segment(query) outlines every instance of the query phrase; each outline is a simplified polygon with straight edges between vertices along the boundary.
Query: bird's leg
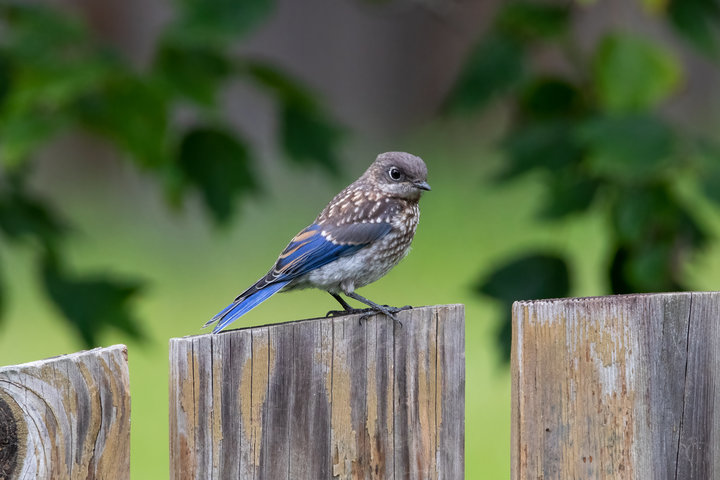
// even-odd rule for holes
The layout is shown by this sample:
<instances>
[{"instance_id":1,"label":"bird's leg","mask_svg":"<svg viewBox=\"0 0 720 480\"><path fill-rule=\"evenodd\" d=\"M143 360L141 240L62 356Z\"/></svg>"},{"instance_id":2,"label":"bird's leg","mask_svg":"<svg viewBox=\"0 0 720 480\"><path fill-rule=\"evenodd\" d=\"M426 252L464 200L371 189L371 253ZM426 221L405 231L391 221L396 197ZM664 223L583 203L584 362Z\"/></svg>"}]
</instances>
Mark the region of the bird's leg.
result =
<instances>
[{"instance_id":1,"label":"bird's leg","mask_svg":"<svg viewBox=\"0 0 720 480\"><path fill-rule=\"evenodd\" d=\"M356 309L351 307L339 294L328 292L340 303L344 310L332 310L327 313L325 317L331 316L335 316L352 314L359 313L365 313L374 310L370 308L366 309Z\"/></svg>"},{"instance_id":2,"label":"bird's leg","mask_svg":"<svg viewBox=\"0 0 720 480\"><path fill-rule=\"evenodd\" d=\"M406 306L401 308L396 307L392 307L385 305L380 305L373 302L363 297L355 292L347 292L346 295L367 305L371 307L370 310L382 313L391 318L402 326L402 324L395 315L397 312L411 308L410 306Z\"/></svg>"},{"instance_id":3,"label":"bird's leg","mask_svg":"<svg viewBox=\"0 0 720 480\"><path fill-rule=\"evenodd\" d=\"M352 310L352 307L339 295L335 293L329 292L341 305L345 311L349 311Z\"/></svg>"}]
</instances>

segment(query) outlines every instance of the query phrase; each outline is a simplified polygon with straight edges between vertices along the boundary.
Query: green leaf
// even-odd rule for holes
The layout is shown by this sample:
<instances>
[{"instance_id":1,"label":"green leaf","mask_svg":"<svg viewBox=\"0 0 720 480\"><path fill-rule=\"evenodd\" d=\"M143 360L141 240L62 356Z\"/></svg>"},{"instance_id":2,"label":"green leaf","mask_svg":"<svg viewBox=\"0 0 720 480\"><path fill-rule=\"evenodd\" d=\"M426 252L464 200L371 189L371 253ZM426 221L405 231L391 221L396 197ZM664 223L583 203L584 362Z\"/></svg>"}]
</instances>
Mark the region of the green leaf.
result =
<instances>
[{"instance_id":1,"label":"green leaf","mask_svg":"<svg viewBox=\"0 0 720 480\"><path fill-rule=\"evenodd\" d=\"M519 105L522 113L530 118L543 119L574 116L584 111L581 92L573 85L565 79L556 77L537 77L521 91Z\"/></svg>"},{"instance_id":2,"label":"green leaf","mask_svg":"<svg viewBox=\"0 0 720 480\"><path fill-rule=\"evenodd\" d=\"M505 3L496 20L497 25L501 31L510 35L514 38L531 41L561 36L569 30L570 8L566 6L541 2L513 1Z\"/></svg>"},{"instance_id":3,"label":"green leaf","mask_svg":"<svg viewBox=\"0 0 720 480\"><path fill-rule=\"evenodd\" d=\"M116 72L118 63L94 42L82 23L59 10L47 6L15 5L2 7L7 28L3 33L4 46L0 60L0 90L5 91L0 96L0 161L7 167L15 168L23 163L54 134L74 122L72 111L76 101Z\"/></svg>"},{"instance_id":4,"label":"green leaf","mask_svg":"<svg viewBox=\"0 0 720 480\"><path fill-rule=\"evenodd\" d=\"M282 107L280 117L280 140L286 154L295 162L304 165L311 165L316 164L321 166L331 173L337 175L339 171L339 163L336 152L338 143L342 137L342 130L338 127L320 111L296 102L287 102Z\"/></svg>"},{"instance_id":5,"label":"green leaf","mask_svg":"<svg viewBox=\"0 0 720 480\"><path fill-rule=\"evenodd\" d=\"M4 280L0 275L0 325L4 319L4 315L6 310L7 301L6 300L6 290L4 284Z\"/></svg>"},{"instance_id":6,"label":"green leaf","mask_svg":"<svg viewBox=\"0 0 720 480\"><path fill-rule=\"evenodd\" d=\"M184 182L198 190L211 214L218 223L228 222L233 212L235 200L239 195L256 191L259 186L250 166L250 153L245 144L226 131L208 128L198 128L187 133L181 142L178 166L182 173Z\"/></svg>"},{"instance_id":7,"label":"green leaf","mask_svg":"<svg viewBox=\"0 0 720 480\"><path fill-rule=\"evenodd\" d=\"M534 253L525 255L510 262L497 269L478 285L477 290L482 293L509 305L516 300L530 299L553 298L563 297L569 295L569 275L566 261L559 256L543 253Z\"/></svg>"},{"instance_id":8,"label":"green leaf","mask_svg":"<svg viewBox=\"0 0 720 480\"><path fill-rule=\"evenodd\" d=\"M510 355L512 326L511 319L511 305L515 300L566 297L569 293L569 276L567 264L561 257L543 253L531 253L508 263L497 269L477 285L478 292L489 296L501 302L505 313L497 331L496 340L505 361L509 361Z\"/></svg>"},{"instance_id":9,"label":"green leaf","mask_svg":"<svg viewBox=\"0 0 720 480\"><path fill-rule=\"evenodd\" d=\"M315 102L310 91L306 88L298 81L276 67L265 62L252 59L247 59L238 64L238 71L243 74L248 75L255 83L268 90L277 98L280 103L294 103L303 105L306 108L315 108Z\"/></svg>"},{"instance_id":10,"label":"green leaf","mask_svg":"<svg viewBox=\"0 0 720 480\"><path fill-rule=\"evenodd\" d=\"M85 25L65 12L45 5L25 6L15 5L7 9L9 19L4 53L12 65L13 87L10 108L17 112L29 113L33 110L50 115L65 108L80 95L90 89L104 78L113 75L117 60L95 42Z\"/></svg>"},{"instance_id":11,"label":"green leaf","mask_svg":"<svg viewBox=\"0 0 720 480\"><path fill-rule=\"evenodd\" d=\"M13 75L14 67L13 63L6 52L0 49L0 111L2 111L6 99L13 85Z\"/></svg>"},{"instance_id":12,"label":"green leaf","mask_svg":"<svg viewBox=\"0 0 720 480\"><path fill-rule=\"evenodd\" d=\"M675 243L700 248L707 240L707 235L702 227L696 221L688 208L682 204L672 190L670 184L637 185L621 190L617 198L613 200L612 217L612 225L617 241L625 245L633 245L640 249L657 242Z\"/></svg>"},{"instance_id":13,"label":"green leaf","mask_svg":"<svg viewBox=\"0 0 720 480\"><path fill-rule=\"evenodd\" d=\"M707 54L717 57L720 45L718 34L718 27L720 27L720 4L715 0L670 0L667 9L668 15L672 24L679 33L696 48Z\"/></svg>"},{"instance_id":14,"label":"green leaf","mask_svg":"<svg viewBox=\"0 0 720 480\"><path fill-rule=\"evenodd\" d=\"M42 283L50 299L81 337L86 347L90 348L98 346L98 336L109 327L115 328L135 339L143 339L144 335L139 322L131 310L131 304L142 288L142 284L136 280L122 280L105 275L86 275L80 276L68 273L53 255L49 255L42 259L41 272Z\"/></svg>"},{"instance_id":15,"label":"green leaf","mask_svg":"<svg viewBox=\"0 0 720 480\"><path fill-rule=\"evenodd\" d=\"M681 203L668 184L655 184L628 188L622 191L620 196L613 201L612 218L612 225L617 246L610 268L610 280L614 293L625 293L659 291L671 291L684 289L682 279L682 266L692 252L697 250L707 243L708 236L689 209Z\"/></svg>"},{"instance_id":16,"label":"green leaf","mask_svg":"<svg viewBox=\"0 0 720 480\"><path fill-rule=\"evenodd\" d=\"M508 36L497 33L493 33L486 37L475 49L464 63L463 69L459 75L447 101L446 107L450 112L459 113L473 113L501 94L507 93L519 84L524 74L524 51L521 44Z\"/></svg>"},{"instance_id":17,"label":"green leaf","mask_svg":"<svg viewBox=\"0 0 720 480\"><path fill-rule=\"evenodd\" d=\"M333 174L337 174L339 169L336 151L344 131L335 124L317 103L309 90L283 72L263 62L253 61L246 61L242 66L243 71L249 75L254 81L274 94L280 108L280 124L279 128L280 142L286 154L295 162L306 165L317 164Z\"/></svg>"},{"instance_id":18,"label":"green leaf","mask_svg":"<svg viewBox=\"0 0 720 480\"><path fill-rule=\"evenodd\" d=\"M605 37L601 43L593 60L593 72L594 84L600 104L610 112L637 112L654 107L669 97L679 87L682 76L682 70L679 61L667 50L644 39L626 34L613 34Z\"/></svg>"},{"instance_id":19,"label":"green leaf","mask_svg":"<svg viewBox=\"0 0 720 480\"><path fill-rule=\"evenodd\" d=\"M503 147L507 154L509 164L508 164L502 177L503 180L525 173L534 169L545 169L553 171L581 163L583 152L572 134L572 124L564 121L546 121L541 123L530 124L512 131L503 142Z\"/></svg>"},{"instance_id":20,"label":"green leaf","mask_svg":"<svg viewBox=\"0 0 720 480\"><path fill-rule=\"evenodd\" d=\"M58 60L57 53L71 47L85 47L88 33L87 29L77 16L72 16L68 11L42 4L35 4L28 2L1 2L0 7L0 17L3 21L4 31L8 34L3 36L3 40L10 46L9 51L29 62L40 62L44 63ZM74 51L79 54L79 49Z\"/></svg>"},{"instance_id":21,"label":"green leaf","mask_svg":"<svg viewBox=\"0 0 720 480\"><path fill-rule=\"evenodd\" d=\"M232 66L228 58L216 49L187 45L176 44L166 41L160 48L158 55L156 68L168 86L183 96L205 105L213 105L219 85L231 74Z\"/></svg>"},{"instance_id":22,"label":"green leaf","mask_svg":"<svg viewBox=\"0 0 720 480\"><path fill-rule=\"evenodd\" d=\"M670 127L659 118L645 115L611 117L592 117L577 129L577 138L588 150L587 163L596 174L623 180L632 180L652 178L659 175L672 154L675 144L674 133Z\"/></svg>"},{"instance_id":23,"label":"green leaf","mask_svg":"<svg viewBox=\"0 0 720 480\"><path fill-rule=\"evenodd\" d=\"M54 245L67 232L68 228L66 224L47 202L29 193L22 182L16 181L0 182L0 230L7 238L18 241L32 239L47 247Z\"/></svg>"},{"instance_id":24,"label":"green leaf","mask_svg":"<svg viewBox=\"0 0 720 480\"><path fill-rule=\"evenodd\" d=\"M546 219L556 219L587 210L591 205L594 199L599 186L595 180L586 177L573 170L569 170L565 172L556 172L551 178L549 184L549 197L543 206L540 215Z\"/></svg>"},{"instance_id":25,"label":"green leaf","mask_svg":"<svg viewBox=\"0 0 720 480\"><path fill-rule=\"evenodd\" d=\"M75 111L83 125L90 130L108 137L119 147L131 154L133 160L141 166L149 168L156 168L167 164L170 160L168 141L168 125L169 107L167 95L157 85L126 72L119 71L115 77L109 78L77 102Z\"/></svg>"},{"instance_id":26,"label":"green leaf","mask_svg":"<svg viewBox=\"0 0 720 480\"><path fill-rule=\"evenodd\" d=\"M274 8L275 2L271 0L179 0L180 18L177 24L173 28L173 34L179 40L197 45L215 46L246 35L262 21L267 18Z\"/></svg>"},{"instance_id":27,"label":"green leaf","mask_svg":"<svg viewBox=\"0 0 720 480\"><path fill-rule=\"evenodd\" d=\"M0 165L10 170L14 170L22 167L33 153L39 149L46 141L67 125L67 118L61 113L55 116L43 111L30 111L15 115L0 116Z\"/></svg>"},{"instance_id":28,"label":"green leaf","mask_svg":"<svg viewBox=\"0 0 720 480\"><path fill-rule=\"evenodd\" d=\"M657 242L638 249L634 249L624 246L618 247L612 259L609 272L611 287L614 294L642 293L655 292L680 291L685 289L678 279L678 273L675 269L673 263L674 253L670 244Z\"/></svg>"},{"instance_id":29,"label":"green leaf","mask_svg":"<svg viewBox=\"0 0 720 480\"><path fill-rule=\"evenodd\" d=\"M705 141L699 147L699 156L701 163L699 170L699 182L702 190L706 197L720 206L720 145L713 143L715 142Z\"/></svg>"}]
</instances>

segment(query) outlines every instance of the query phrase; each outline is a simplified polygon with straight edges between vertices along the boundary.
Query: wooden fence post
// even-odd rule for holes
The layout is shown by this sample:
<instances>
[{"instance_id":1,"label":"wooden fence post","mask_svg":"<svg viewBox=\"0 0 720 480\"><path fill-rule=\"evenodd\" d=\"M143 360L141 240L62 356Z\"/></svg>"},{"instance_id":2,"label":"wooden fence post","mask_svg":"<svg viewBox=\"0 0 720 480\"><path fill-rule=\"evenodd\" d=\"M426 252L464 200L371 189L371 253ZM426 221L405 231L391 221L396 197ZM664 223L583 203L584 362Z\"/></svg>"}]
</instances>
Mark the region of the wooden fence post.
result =
<instances>
[{"instance_id":1,"label":"wooden fence post","mask_svg":"<svg viewBox=\"0 0 720 480\"><path fill-rule=\"evenodd\" d=\"M720 292L706 293L671 293L517 302L513 306L512 393L512 479L667 479L680 480L720 478Z\"/></svg>"},{"instance_id":2,"label":"wooden fence post","mask_svg":"<svg viewBox=\"0 0 720 480\"><path fill-rule=\"evenodd\" d=\"M360 323L358 315L308 320L170 340L170 467L172 479L250 478L279 480L373 478L462 479L464 471L464 310L462 304L412 309L399 314L402 326L383 316L374 316Z\"/></svg>"},{"instance_id":3,"label":"wooden fence post","mask_svg":"<svg viewBox=\"0 0 720 480\"><path fill-rule=\"evenodd\" d=\"M25 364L0 368L0 478L25 480L38 479L129 479L130 402L127 351L125 345L116 345Z\"/></svg>"}]
</instances>

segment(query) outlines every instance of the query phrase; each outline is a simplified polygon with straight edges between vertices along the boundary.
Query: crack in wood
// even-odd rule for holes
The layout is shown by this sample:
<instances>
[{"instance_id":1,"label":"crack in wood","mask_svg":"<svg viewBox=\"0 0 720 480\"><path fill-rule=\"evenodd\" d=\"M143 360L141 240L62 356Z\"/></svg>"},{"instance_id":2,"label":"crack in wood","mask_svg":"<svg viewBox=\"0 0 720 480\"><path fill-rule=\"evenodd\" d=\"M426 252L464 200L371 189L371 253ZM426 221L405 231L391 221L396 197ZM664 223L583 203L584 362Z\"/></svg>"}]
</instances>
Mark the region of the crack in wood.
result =
<instances>
[{"instance_id":1,"label":"crack in wood","mask_svg":"<svg viewBox=\"0 0 720 480\"><path fill-rule=\"evenodd\" d=\"M685 363L683 383L682 406L680 417L680 422L678 430L678 438L676 455L674 479L678 480L680 450L682 446L681 440L683 430L687 393L687 384L689 360L691 323L692 323L692 306L693 296L691 292L689 302L687 328L686 340Z\"/></svg>"}]
</instances>

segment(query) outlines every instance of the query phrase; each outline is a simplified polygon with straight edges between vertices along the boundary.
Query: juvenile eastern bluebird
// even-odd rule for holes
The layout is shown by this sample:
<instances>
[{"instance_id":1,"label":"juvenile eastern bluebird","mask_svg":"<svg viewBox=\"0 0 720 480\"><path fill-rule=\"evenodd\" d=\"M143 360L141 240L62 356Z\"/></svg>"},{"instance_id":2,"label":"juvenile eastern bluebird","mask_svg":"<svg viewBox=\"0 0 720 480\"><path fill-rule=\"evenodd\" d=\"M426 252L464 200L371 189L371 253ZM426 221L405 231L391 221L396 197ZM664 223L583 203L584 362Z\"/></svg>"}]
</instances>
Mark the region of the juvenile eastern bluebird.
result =
<instances>
[{"instance_id":1,"label":"juvenile eastern bluebird","mask_svg":"<svg viewBox=\"0 0 720 480\"><path fill-rule=\"evenodd\" d=\"M310 226L299 232L282 252L271 270L204 325L217 323L212 332L218 332L277 292L310 287L326 290L340 303L344 310L328 312L328 315L375 311L396 319L394 314L403 309L374 303L356 293L355 289L370 284L383 276L408 254L419 219L419 201L422 191L429 190L426 165L420 157L401 152L381 153L360 178L336 195ZM341 297L340 293L368 305L370 309L354 309Z\"/></svg>"}]
</instances>

